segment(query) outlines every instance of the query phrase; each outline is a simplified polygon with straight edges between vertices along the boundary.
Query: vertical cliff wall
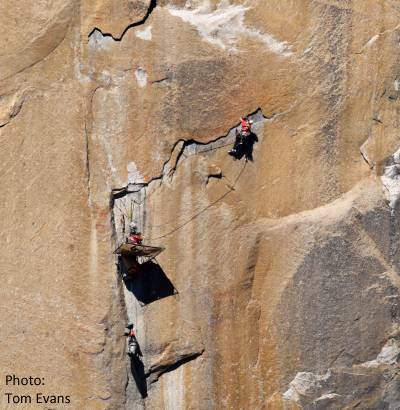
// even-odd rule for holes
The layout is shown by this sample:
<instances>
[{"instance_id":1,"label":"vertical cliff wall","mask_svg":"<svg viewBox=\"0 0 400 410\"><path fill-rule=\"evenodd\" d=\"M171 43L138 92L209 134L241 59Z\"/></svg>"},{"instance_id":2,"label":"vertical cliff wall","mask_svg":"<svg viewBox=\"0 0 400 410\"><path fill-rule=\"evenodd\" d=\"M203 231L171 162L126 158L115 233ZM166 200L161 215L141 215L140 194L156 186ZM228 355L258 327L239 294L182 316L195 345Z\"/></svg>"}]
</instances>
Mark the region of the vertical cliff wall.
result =
<instances>
[{"instance_id":1,"label":"vertical cliff wall","mask_svg":"<svg viewBox=\"0 0 400 410\"><path fill-rule=\"evenodd\" d=\"M111 409L351 409L397 409L400 405L399 352L399 245L400 145L398 125L400 80L399 66L400 6L392 0L260 1L78 0L18 2L3 0L0 5L1 46L0 63L1 208L2 322L0 364L4 374L31 375L45 378L44 394L69 394L73 403L60 408ZM122 281L114 252L132 220L140 227L148 243L166 248L134 281ZM251 160L235 160L227 154L241 116L251 116L256 137ZM135 322L142 358L132 361L127 357L124 327L128 320Z\"/></svg>"}]
</instances>

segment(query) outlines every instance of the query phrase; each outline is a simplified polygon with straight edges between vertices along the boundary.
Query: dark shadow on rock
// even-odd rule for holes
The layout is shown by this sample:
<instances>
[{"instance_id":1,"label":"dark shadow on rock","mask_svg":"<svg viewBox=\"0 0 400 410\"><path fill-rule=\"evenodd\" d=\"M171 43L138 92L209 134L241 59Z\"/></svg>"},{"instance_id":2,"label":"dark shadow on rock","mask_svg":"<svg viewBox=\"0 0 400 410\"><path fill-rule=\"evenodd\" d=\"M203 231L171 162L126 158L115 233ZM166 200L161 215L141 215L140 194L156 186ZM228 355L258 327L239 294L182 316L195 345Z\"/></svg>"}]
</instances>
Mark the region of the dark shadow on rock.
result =
<instances>
[{"instance_id":1,"label":"dark shadow on rock","mask_svg":"<svg viewBox=\"0 0 400 410\"><path fill-rule=\"evenodd\" d=\"M140 355L136 355L134 356L130 356L130 360L131 372L136 384L137 388L140 393L142 398L146 398L147 396L147 382L145 373L144 369L144 365L140 357Z\"/></svg>"},{"instance_id":2,"label":"dark shadow on rock","mask_svg":"<svg viewBox=\"0 0 400 410\"><path fill-rule=\"evenodd\" d=\"M254 143L258 142L258 138L255 133L251 132L247 137L242 137L238 134L237 134L233 149L230 153L235 159L239 160L245 157L248 161L253 161L253 155Z\"/></svg>"},{"instance_id":3,"label":"dark shadow on rock","mask_svg":"<svg viewBox=\"0 0 400 410\"><path fill-rule=\"evenodd\" d=\"M139 271L124 278L125 284L128 290L132 292L141 305L145 305L155 301L178 293L171 281L168 278L160 265L151 260L139 265Z\"/></svg>"}]
</instances>

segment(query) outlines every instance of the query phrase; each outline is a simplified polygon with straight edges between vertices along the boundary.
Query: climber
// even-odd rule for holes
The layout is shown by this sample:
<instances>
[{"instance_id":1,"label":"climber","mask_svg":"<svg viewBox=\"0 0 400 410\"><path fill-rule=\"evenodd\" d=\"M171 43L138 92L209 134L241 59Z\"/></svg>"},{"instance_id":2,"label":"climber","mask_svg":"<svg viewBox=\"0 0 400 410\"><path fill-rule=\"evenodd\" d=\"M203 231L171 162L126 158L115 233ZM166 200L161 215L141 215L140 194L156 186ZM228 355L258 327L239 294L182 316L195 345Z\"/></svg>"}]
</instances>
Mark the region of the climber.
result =
<instances>
[{"instance_id":1,"label":"climber","mask_svg":"<svg viewBox=\"0 0 400 410\"><path fill-rule=\"evenodd\" d=\"M251 138L254 134L252 133L251 128L253 121L248 119L249 118L245 117L240 119L240 131L235 130L235 141L232 149L227 153L232 156L236 159L242 158L250 149L254 143L253 138ZM246 155L246 158L249 159L248 156Z\"/></svg>"},{"instance_id":2,"label":"climber","mask_svg":"<svg viewBox=\"0 0 400 410\"><path fill-rule=\"evenodd\" d=\"M132 357L134 357L140 354L140 351L137 339L133 328L133 324L129 323L126 328L125 332L125 336L129 337L128 338L127 354Z\"/></svg>"},{"instance_id":3,"label":"climber","mask_svg":"<svg viewBox=\"0 0 400 410\"><path fill-rule=\"evenodd\" d=\"M138 232L137 228L135 225L131 225L130 228L130 234L128 239L127 242L135 245L140 244L138 245L142 244L144 238L140 232Z\"/></svg>"}]
</instances>

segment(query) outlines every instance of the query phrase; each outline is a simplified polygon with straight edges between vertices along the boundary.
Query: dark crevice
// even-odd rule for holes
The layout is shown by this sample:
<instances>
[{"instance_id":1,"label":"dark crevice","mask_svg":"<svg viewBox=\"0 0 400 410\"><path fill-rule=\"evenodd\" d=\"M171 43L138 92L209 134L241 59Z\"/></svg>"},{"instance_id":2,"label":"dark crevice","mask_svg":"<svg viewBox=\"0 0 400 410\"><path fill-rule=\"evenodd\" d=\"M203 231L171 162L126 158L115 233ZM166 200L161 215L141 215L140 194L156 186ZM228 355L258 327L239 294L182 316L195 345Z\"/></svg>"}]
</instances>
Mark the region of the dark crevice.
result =
<instances>
[{"instance_id":1,"label":"dark crevice","mask_svg":"<svg viewBox=\"0 0 400 410\"><path fill-rule=\"evenodd\" d=\"M150 0L150 3L147 11L144 17L140 20L136 22L132 23L127 26L119 37L115 37L112 33L103 33L101 29L97 27L93 28L93 30L89 33L88 37L90 38L92 34L93 34L97 31L102 34L103 37L111 37L114 41L118 41L119 42L122 40L126 33L128 31L132 28L142 25L145 23L153 11L157 6L157 0Z\"/></svg>"},{"instance_id":2,"label":"dark crevice","mask_svg":"<svg viewBox=\"0 0 400 410\"><path fill-rule=\"evenodd\" d=\"M91 182L90 165L89 138L87 126L87 122L85 121L84 127L85 137L86 158L86 169L87 189L87 194L89 202L90 202L91 198L91 188L90 184Z\"/></svg>"},{"instance_id":3,"label":"dark crevice","mask_svg":"<svg viewBox=\"0 0 400 410\"><path fill-rule=\"evenodd\" d=\"M164 82L172 79L170 78L172 77L167 76L165 77L164 77L160 79L151 81L151 84L154 84Z\"/></svg>"},{"instance_id":4,"label":"dark crevice","mask_svg":"<svg viewBox=\"0 0 400 410\"><path fill-rule=\"evenodd\" d=\"M158 381L160 377L164 374L175 370L181 366L200 357L204 353L204 349L198 352L190 353L184 356L179 358L176 362L158 365L153 368L146 374L146 378L149 378L149 384L152 384Z\"/></svg>"},{"instance_id":5,"label":"dark crevice","mask_svg":"<svg viewBox=\"0 0 400 410\"><path fill-rule=\"evenodd\" d=\"M177 145L181 142L186 140L180 139L173 144L171 149L171 153L167 160L163 163L162 170L161 174L155 177L153 177L147 182L129 184L126 186L118 188L111 189L111 194L114 199L118 199L123 197L129 194L139 192L146 187L147 187L152 183L158 180L162 180L164 176L164 171L166 166L171 159L175 149ZM129 189L129 185L134 185L136 189L132 189L134 190ZM186 147L184 143L182 150ZM180 153L177 155L181 155Z\"/></svg>"},{"instance_id":6,"label":"dark crevice","mask_svg":"<svg viewBox=\"0 0 400 410\"><path fill-rule=\"evenodd\" d=\"M375 117L371 118L374 119L372 120L381 124L383 124L382 120L378 119L380 118Z\"/></svg>"},{"instance_id":7,"label":"dark crevice","mask_svg":"<svg viewBox=\"0 0 400 410\"><path fill-rule=\"evenodd\" d=\"M219 172L211 174L210 173L207 177L206 184L207 186L208 184L211 178L212 179L217 179L221 180L223 177L222 171L219 171Z\"/></svg>"},{"instance_id":8,"label":"dark crevice","mask_svg":"<svg viewBox=\"0 0 400 410\"><path fill-rule=\"evenodd\" d=\"M172 177L176 170L178 164L181 157L184 153L185 149L187 145L185 141L182 145L182 146L176 157L175 162L173 166L168 172L168 176L171 177ZM165 171L163 168L163 170L162 174L165 175ZM164 166L165 169L165 167L168 163L168 161Z\"/></svg>"},{"instance_id":9,"label":"dark crevice","mask_svg":"<svg viewBox=\"0 0 400 410\"><path fill-rule=\"evenodd\" d=\"M129 185L124 187L112 189L112 196L113 200L122 198L128 194L133 193L139 192L144 188L150 184L153 180L160 179L158 178L154 178L149 181L150 182L144 183L136 183L135 186L140 188L136 190L129 190Z\"/></svg>"},{"instance_id":10,"label":"dark crevice","mask_svg":"<svg viewBox=\"0 0 400 410\"><path fill-rule=\"evenodd\" d=\"M371 169L375 168L374 167L374 165L370 163L370 162L366 155L363 151L364 150L360 149L360 153L362 157L366 163L369 167Z\"/></svg>"}]
</instances>

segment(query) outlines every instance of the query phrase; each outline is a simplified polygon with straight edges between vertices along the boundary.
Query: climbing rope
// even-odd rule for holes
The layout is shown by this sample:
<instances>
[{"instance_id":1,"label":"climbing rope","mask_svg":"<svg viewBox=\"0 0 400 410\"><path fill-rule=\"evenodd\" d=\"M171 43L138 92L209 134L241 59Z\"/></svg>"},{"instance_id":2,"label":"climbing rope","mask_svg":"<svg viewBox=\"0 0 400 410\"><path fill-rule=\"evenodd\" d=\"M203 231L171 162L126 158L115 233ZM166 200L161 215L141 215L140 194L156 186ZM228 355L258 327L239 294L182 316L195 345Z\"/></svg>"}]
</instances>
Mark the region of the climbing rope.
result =
<instances>
[{"instance_id":1,"label":"climbing rope","mask_svg":"<svg viewBox=\"0 0 400 410\"><path fill-rule=\"evenodd\" d=\"M174 218L167 222L160 224L153 224L148 227L151 229L165 227L165 226L170 225L176 222L176 218ZM226 175L222 175L221 179L222 178L226 179L228 181L228 185L226 186L230 187L234 185L233 184ZM199 205L198 209L202 209Z\"/></svg>"},{"instance_id":2,"label":"climbing rope","mask_svg":"<svg viewBox=\"0 0 400 410\"><path fill-rule=\"evenodd\" d=\"M235 190L235 187L237 183L242 175L245 169L247 164L247 159L243 166L232 185L228 187L229 189L222 195L214 201L208 205L199 212L193 215L187 220L170 231L160 236L152 238L149 238L148 241L157 240L164 238L172 234L181 229L216 204L226 197L228 194Z\"/></svg>"}]
</instances>

